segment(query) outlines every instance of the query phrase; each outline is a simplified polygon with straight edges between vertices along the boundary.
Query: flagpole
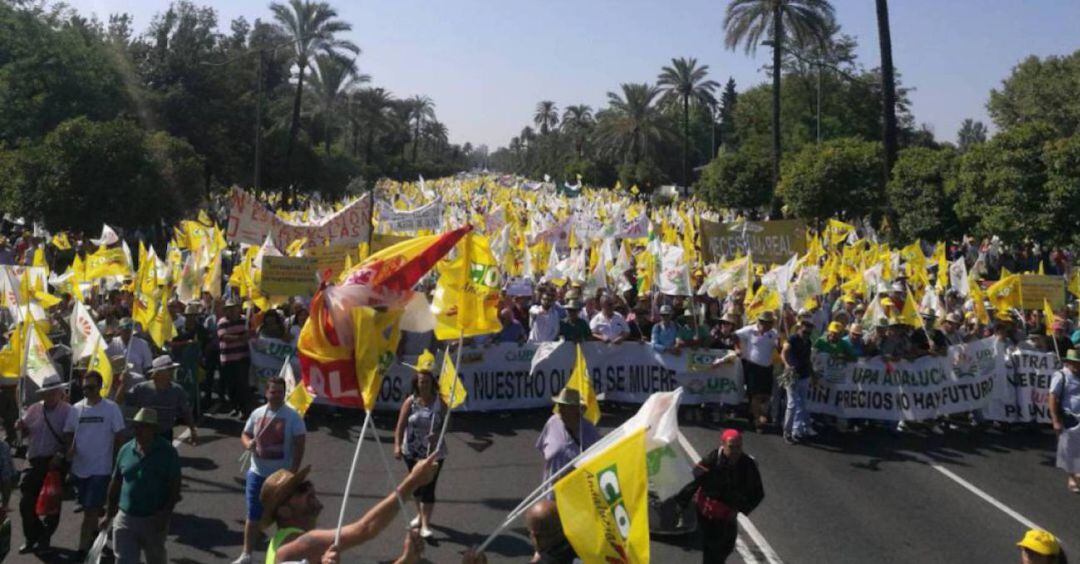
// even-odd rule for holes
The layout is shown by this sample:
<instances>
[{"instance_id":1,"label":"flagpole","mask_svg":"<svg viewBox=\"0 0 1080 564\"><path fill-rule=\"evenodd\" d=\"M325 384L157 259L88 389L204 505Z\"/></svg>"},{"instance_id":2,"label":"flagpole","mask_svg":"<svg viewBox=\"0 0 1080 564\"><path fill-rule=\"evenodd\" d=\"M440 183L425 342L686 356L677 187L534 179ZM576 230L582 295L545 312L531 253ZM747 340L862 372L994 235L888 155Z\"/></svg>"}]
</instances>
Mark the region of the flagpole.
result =
<instances>
[{"instance_id":1,"label":"flagpole","mask_svg":"<svg viewBox=\"0 0 1080 564\"><path fill-rule=\"evenodd\" d=\"M429 437L434 433L435 419L433 416L430 421L428 437L425 436L427 445L426 454L431 455L431 445ZM448 344L441 363L440 366L439 376L440 380L450 352L450 346ZM440 394L438 388L440 382L436 381L433 384L434 394L437 398ZM453 395L451 395L451 400L452 402ZM456 384L456 378L455 380L455 386Z\"/></svg>"},{"instance_id":2,"label":"flagpole","mask_svg":"<svg viewBox=\"0 0 1080 564\"><path fill-rule=\"evenodd\" d=\"M344 520L345 511L359 457L360 451L367 428L371 422L372 411L367 411L361 430L348 475L345 490L343 496L334 537L334 544L339 546L342 525Z\"/></svg>"},{"instance_id":3,"label":"flagpole","mask_svg":"<svg viewBox=\"0 0 1080 564\"><path fill-rule=\"evenodd\" d=\"M392 471L385 453L382 447L378 432L373 423L370 429L371 433L376 442L378 451L385 470L387 474L387 478L390 488L394 490L395 496L398 502L403 518L408 523L408 517L407 510L402 497L395 487L395 485ZM370 412L368 412L370 417Z\"/></svg>"}]
</instances>

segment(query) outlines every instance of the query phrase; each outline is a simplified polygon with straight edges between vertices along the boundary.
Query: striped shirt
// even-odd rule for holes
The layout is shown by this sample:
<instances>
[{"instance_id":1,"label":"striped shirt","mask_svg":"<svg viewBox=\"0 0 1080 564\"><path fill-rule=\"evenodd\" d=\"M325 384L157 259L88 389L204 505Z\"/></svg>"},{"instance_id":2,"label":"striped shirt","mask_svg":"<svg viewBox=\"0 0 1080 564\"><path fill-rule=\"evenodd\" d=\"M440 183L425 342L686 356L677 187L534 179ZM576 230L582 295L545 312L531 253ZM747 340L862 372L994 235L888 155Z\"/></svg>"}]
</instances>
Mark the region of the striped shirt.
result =
<instances>
[{"instance_id":1,"label":"striped shirt","mask_svg":"<svg viewBox=\"0 0 1080 564\"><path fill-rule=\"evenodd\" d=\"M247 333L247 322L245 316L240 316L237 320L231 321L224 317L219 319L217 325L217 332L219 340L220 356L220 360L222 364L245 361L249 358L249 349L247 340L226 341L224 337L227 335L235 335L242 336Z\"/></svg>"}]
</instances>

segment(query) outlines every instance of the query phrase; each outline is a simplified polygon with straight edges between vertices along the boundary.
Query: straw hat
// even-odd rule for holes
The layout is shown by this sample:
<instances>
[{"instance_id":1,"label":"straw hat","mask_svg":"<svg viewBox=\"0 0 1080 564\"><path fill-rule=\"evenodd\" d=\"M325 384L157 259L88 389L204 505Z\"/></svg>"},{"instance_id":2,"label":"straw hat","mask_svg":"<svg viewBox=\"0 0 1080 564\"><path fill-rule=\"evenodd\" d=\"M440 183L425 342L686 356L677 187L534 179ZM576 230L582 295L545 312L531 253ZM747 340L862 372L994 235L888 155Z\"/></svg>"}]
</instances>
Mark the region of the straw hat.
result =
<instances>
[{"instance_id":1,"label":"straw hat","mask_svg":"<svg viewBox=\"0 0 1080 564\"><path fill-rule=\"evenodd\" d=\"M136 414L133 419L133 423L138 424L150 425L157 426L159 423L157 410L153 408L141 408Z\"/></svg>"},{"instance_id":2,"label":"straw hat","mask_svg":"<svg viewBox=\"0 0 1080 564\"><path fill-rule=\"evenodd\" d=\"M41 387L38 389L38 393L44 393L56 389L61 389L67 387L69 384L61 379L59 375L55 374L51 374L46 376L42 383Z\"/></svg>"},{"instance_id":3,"label":"straw hat","mask_svg":"<svg viewBox=\"0 0 1080 564\"><path fill-rule=\"evenodd\" d=\"M310 470L310 464L294 473L286 469L280 469L271 474L264 482L260 495L260 500L263 506L263 514L258 524L259 530L266 530L274 521L274 516L278 507L289 499L299 485L305 481Z\"/></svg>"},{"instance_id":4,"label":"straw hat","mask_svg":"<svg viewBox=\"0 0 1080 564\"><path fill-rule=\"evenodd\" d=\"M164 354L166 355L160 355L153 359L151 367L147 372L148 375L152 375L156 372L168 370L176 368L180 366L180 364L173 361L170 355Z\"/></svg>"},{"instance_id":5,"label":"straw hat","mask_svg":"<svg viewBox=\"0 0 1080 564\"><path fill-rule=\"evenodd\" d=\"M586 405L578 390L564 387L557 396L552 397L553 402L560 405Z\"/></svg>"}]
</instances>

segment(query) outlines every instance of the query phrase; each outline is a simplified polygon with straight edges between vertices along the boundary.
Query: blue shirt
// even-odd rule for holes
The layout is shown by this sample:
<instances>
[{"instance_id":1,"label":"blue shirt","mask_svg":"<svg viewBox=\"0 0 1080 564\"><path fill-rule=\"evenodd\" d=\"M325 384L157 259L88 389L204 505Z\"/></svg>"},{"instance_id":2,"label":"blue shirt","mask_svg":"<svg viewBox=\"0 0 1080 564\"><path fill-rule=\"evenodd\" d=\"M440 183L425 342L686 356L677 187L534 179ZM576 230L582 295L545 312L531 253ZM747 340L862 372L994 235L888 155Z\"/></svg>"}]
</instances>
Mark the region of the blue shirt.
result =
<instances>
[{"instance_id":1,"label":"blue shirt","mask_svg":"<svg viewBox=\"0 0 1080 564\"><path fill-rule=\"evenodd\" d=\"M651 342L653 348L660 352L664 352L675 346L678 335L678 327L676 323L672 322L668 323L662 322L654 325L652 329Z\"/></svg>"},{"instance_id":2,"label":"blue shirt","mask_svg":"<svg viewBox=\"0 0 1080 564\"><path fill-rule=\"evenodd\" d=\"M1053 374L1050 387L1050 392L1056 396L1060 404L1064 410L1074 415L1080 415L1080 377L1073 373L1067 368L1063 368Z\"/></svg>"},{"instance_id":3,"label":"blue shirt","mask_svg":"<svg viewBox=\"0 0 1080 564\"><path fill-rule=\"evenodd\" d=\"M252 412L244 428L244 433L254 437L256 441L256 448L251 460L251 471L262 477L269 477L275 470L292 468L293 460L293 445L295 437L306 434L306 426L298 413L284 403L276 412L270 411L268 405L261 406Z\"/></svg>"},{"instance_id":4,"label":"blue shirt","mask_svg":"<svg viewBox=\"0 0 1080 564\"><path fill-rule=\"evenodd\" d=\"M861 358L866 356L865 341L853 342L849 336L846 336L841 339L849 344L856 358Z\"/></svg>"}]
</instances>

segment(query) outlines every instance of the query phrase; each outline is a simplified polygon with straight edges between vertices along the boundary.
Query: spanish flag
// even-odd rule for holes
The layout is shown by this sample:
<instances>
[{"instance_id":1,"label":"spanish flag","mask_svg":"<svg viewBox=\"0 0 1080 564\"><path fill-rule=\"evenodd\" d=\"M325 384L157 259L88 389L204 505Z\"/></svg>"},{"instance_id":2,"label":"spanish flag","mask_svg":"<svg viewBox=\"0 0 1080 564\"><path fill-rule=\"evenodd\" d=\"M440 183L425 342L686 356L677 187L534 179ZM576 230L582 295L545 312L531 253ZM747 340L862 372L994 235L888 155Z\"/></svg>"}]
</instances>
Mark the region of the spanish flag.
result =
<instances>
[{"instance_id":1,"label":"spanish flag","mask_svg":"<svg viewBox=\"0 0 1080 564\"><path fill-rule=\"evenodd\" d=\"M645 428L639 429L587 460L555 484L554 491L559 516L565 536L584 563L648 563L650 558L648 515L648 484L645 449Z\"/></svg>"}]
</instances>

